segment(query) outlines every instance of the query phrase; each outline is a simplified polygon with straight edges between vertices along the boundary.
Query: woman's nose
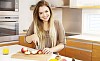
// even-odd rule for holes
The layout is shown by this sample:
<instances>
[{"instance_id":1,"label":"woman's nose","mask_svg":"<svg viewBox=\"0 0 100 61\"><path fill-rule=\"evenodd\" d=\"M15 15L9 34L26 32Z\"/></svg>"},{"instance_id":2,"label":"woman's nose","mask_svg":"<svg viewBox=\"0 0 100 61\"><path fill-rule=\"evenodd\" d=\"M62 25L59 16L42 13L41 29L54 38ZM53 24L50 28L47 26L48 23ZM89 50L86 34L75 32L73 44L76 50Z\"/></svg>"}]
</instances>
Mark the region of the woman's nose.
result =
<instances>
[{"instance_id":1,"label":"woman's nose","mask_svg":"<svg viewBox=\"0 0 100 61\"><path fill-rule=\"evenodd\" d=\"M43 16L46 16L46 13L43 13Z\"/></svg>"}]
</instances>

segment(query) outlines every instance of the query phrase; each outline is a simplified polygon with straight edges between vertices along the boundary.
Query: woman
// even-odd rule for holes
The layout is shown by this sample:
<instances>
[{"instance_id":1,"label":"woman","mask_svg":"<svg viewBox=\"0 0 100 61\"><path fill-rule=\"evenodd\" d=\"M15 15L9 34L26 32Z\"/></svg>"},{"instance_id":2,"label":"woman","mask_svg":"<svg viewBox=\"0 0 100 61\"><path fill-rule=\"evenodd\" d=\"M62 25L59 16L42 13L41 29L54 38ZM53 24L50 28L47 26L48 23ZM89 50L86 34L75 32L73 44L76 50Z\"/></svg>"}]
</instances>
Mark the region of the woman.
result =
<instances>
[{"instance_id":1,"label":"woman","mask_svg":"<svg viewBox=\"0 0 100 61\"><path fill-rule=\"evenodd\" d=\"M59 51L64 48L64 29L62 25L59 21L53 19L53 16L51 8L50 8L48 3L45 1L39 1L36 6L33 13L33 17L34 19L30 27L29 28L29 29L26 35L26 41L29 43L34 42L36 46L36 49L42 49L45 54L50 54L50 53Z\"/></svg>"}]
</instances>

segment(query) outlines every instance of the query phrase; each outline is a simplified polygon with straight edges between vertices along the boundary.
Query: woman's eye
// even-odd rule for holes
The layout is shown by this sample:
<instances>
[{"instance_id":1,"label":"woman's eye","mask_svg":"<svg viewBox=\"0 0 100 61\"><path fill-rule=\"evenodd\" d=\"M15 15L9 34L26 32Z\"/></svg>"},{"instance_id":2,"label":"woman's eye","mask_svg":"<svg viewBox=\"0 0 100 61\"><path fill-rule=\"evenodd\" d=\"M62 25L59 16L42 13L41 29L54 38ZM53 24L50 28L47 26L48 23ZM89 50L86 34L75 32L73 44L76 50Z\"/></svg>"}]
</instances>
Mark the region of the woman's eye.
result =
<instances>
[{"instance_id":1,"label":"woman's eye","mask_svg":"<svg viewBox=\"0 0 100 61\"><path fill-rule=\"evenodd\" d=\"M42 12L41 12L38 14L42 14Z\"/></svg>"},{"instance_id":2,"label":"woman's eye","mask_svg":"<svg viewBox=\"0 0 100 61\"><path fill-rule=\"evenodd\" d=\"M49 11L46 10L45 12L47 13Z\"/></svg>"}]
</instances>

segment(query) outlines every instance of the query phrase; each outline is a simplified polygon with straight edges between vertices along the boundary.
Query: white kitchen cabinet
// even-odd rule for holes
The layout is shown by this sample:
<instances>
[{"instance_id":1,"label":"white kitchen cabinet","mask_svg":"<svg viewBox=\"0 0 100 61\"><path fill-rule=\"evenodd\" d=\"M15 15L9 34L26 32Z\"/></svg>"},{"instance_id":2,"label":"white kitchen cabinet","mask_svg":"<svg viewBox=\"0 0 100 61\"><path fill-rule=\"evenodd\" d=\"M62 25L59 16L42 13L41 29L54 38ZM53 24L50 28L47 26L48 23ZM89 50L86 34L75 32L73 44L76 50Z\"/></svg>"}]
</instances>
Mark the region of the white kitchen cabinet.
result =
<instances>
[{"instance_id":1,"label":"white kitchen cabinet","mask_svg":"<svg viewBox=\"0 0 100 61\"><path fill-rule=\"evenodd\" d=\"M45 0L48 2L52 9L58 8L62 8L69 7L70 0L53 0L55 1L51 0ZM31 4L30 10L34 10L34 5L35 7L34 3L32 6ZM55 3L54 4L54 2L55 2Z\"/></svg>"},{"instance_id":2,"label":"white kitchen cabinet","mask_svg":"<svg viewBox=\"0 0 100 61\"><path fill-rule=\"evenodd\" d=\"M99 0L70 0L70 7L73 8L100 8L100 4Z\"/></svg>"},{"instance_id":3,"label":"white kitchen cabinet","mask_svg":"<svg viewBox=\"0 0 100 61\"><path fill-rule=\"evenodd\" d=\"M70 0L70 8L76 8L77 6L77 0Z\"/></svg>"}]
</instances>

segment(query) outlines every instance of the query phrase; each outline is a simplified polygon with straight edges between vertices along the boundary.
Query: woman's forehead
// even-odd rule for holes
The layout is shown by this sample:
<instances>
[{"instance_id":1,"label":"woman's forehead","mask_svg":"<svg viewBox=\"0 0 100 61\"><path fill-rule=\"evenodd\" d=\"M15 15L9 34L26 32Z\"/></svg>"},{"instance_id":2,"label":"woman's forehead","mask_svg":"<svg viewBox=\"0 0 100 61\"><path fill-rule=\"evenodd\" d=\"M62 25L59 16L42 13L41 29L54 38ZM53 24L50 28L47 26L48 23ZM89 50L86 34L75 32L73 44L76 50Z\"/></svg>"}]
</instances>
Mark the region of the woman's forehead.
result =
<instances>
[{"instance_id":1,"label":"woman's forehead","mask_svg":"<svg viewBox=\"0 0 100 61\"><path fill-rule=\"evenodd\" d=\"M43 12L47 10L48 10L50 9L46 6L40 6L39 8L39 12Z\"/></svg>"}]
</instances>

